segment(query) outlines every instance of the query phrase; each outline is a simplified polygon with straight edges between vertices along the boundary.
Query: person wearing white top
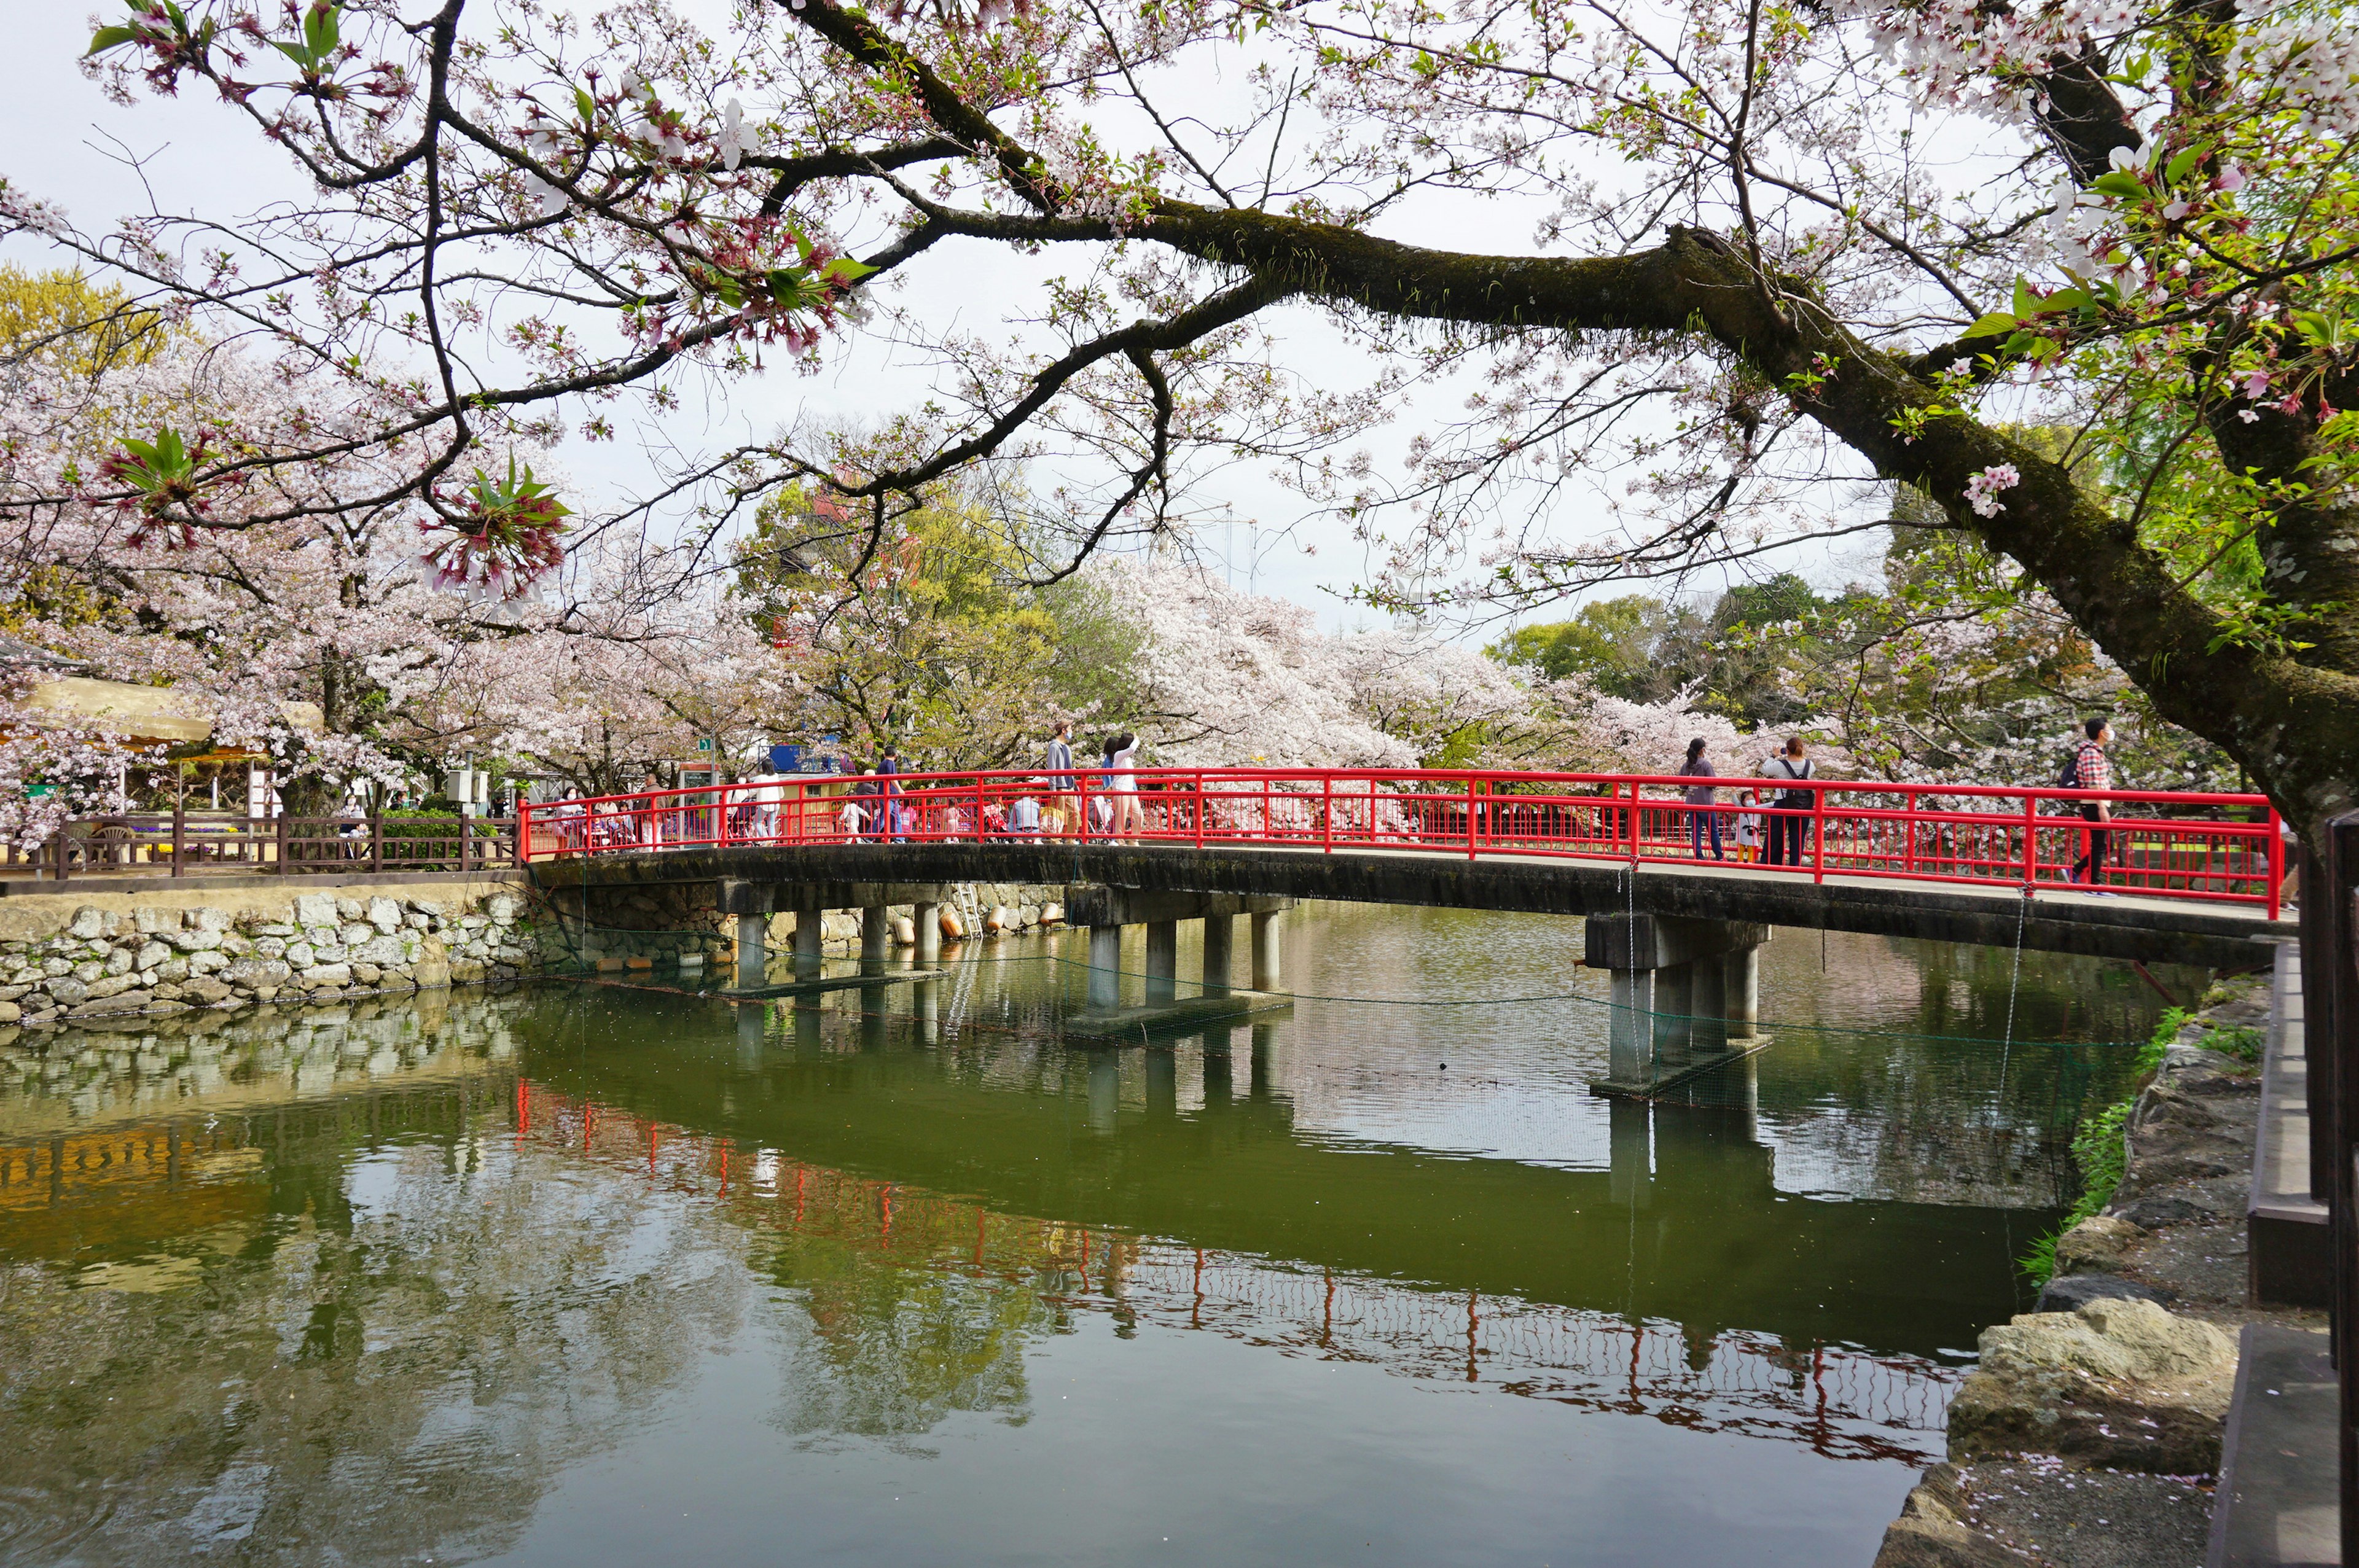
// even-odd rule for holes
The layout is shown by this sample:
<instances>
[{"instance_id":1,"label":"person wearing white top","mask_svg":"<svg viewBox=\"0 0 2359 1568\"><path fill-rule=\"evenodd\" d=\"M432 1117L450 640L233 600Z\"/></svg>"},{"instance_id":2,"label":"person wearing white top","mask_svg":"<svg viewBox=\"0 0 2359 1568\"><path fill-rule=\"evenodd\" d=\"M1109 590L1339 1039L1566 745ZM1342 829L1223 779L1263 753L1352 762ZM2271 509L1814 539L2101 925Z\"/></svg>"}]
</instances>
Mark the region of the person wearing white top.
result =
<instances>
[{"instance_id":1,"label":"person wearing white top","mask_svg":"<svg viewBox=\"0 0 2359 1568\"><path fill-rule=\"evenodd\" d=\"M1136 770L1139 743L1136 734L1125 732L1110 742L1107 766L1114 802L1111 834L1116 838L1145 831L1144 811L1137 798Z\"/></svg>"}]
</instances>

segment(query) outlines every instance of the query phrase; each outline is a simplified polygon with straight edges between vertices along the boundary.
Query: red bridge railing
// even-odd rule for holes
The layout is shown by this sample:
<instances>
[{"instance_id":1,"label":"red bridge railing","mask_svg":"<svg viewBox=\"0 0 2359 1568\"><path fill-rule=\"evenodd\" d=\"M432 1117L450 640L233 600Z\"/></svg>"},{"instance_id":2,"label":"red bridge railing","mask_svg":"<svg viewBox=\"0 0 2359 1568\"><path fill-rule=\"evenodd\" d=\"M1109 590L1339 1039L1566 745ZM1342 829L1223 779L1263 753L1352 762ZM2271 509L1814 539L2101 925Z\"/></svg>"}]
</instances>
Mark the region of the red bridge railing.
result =
<instances>
[{"instance_id":1,"label":"red bridge railing","mask_svg":"<svg viewBox=\"0 0 2359 1568\"><path fill-rule=\"evenodd\" d=\"M1052 840L1202 847L1255 846L1320 851L1379 849L1711 866L1741 863L1740 827L1755 828L1754 866L1822 881L1829 874L2063 891L2100 832L2103 884L2124 893L2264 906L2272 920L2278 915L2285 854L2277 814L2261 795L1939 785L1857 781L1719 778L1712 805L1688 805L1689 777L1470 771L1226 768L1088 772L1053 777L1032 772L804 776L715 787L645 791L523 807L518 851L527 860L731 846ZM1806 788L1810 805L1792 810L1734 798L1750 786L1768 801L1786 789ZM1773 865L1765 860L1774 836L1792 858ZM2104 802L2112 820L2090 823L2082 811Z\"/></svg>"}]
</instances>

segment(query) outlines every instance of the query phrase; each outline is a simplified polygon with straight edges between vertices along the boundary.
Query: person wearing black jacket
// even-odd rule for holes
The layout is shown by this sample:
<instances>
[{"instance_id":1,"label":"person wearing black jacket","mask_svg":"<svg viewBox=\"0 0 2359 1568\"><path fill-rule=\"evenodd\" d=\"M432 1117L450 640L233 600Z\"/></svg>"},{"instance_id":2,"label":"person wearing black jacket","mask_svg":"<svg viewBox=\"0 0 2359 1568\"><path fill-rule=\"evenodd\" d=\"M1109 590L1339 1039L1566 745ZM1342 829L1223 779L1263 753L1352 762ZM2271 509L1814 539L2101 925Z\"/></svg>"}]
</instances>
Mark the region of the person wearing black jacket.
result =
<instances>
[{"instance_id":1,"label":"person wearing black jacket","mask_svg":"<svg viewBox=\"0 0 2359 1568\"><path fill-rule=\"evenodd\" d=\"M1805 826L1813 806L1815 791L1799 784L1815 777L1815 762L1806 757L1804 741L1799 736L1787 739L1782 755L1774 756L1763 764L1762 774L1779 788L1766 814L1767 832L1766 864L1799 866L1805 863L1803 849Z\"/></svg>"}]
</instances>

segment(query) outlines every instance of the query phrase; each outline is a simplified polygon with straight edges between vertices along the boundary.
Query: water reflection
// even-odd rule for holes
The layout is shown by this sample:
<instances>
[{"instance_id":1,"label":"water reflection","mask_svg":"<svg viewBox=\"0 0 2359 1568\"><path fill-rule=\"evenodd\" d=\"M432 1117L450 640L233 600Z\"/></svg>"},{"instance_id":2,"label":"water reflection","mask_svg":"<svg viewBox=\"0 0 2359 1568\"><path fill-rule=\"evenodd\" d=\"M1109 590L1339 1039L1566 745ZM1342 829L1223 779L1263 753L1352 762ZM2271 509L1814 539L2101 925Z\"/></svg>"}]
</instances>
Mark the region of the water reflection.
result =
<instances>
[{"instance_id":1,"label":"water reflection","mask_svg":"<svg viewBox=\"0 0 2359 1568\"><path fill-rule=\"evenodd\" d=\"M16 1044L0 1098L0 1406L13 1438L0 1508L0 1556L28 1562L482 1560L757 1549L791 1513L798 1554L1125 1561L1170 1530L1164 1493L1218 1484L1230 1506L1181 1540L1200 1561L1323 1558L1377 1526L1364 1556L1503 1560L1579 1536L1595 1562L1863 1561L1939 1428L1974 1328L2017 1304L2007 1261L2056 1199L2045 1153L2066 1101L2109 1073L2103 1054L1993 1053L1799 1032L1671 1105L1597 1101L1579 1092L1587 1015L1552 1002L1479 1027L1443 1013L1376 1026L1318 1009L1145 1052L1068 1052L1033 1027L1060 982L1045 964L1014 961L946 977L931 1011L853 991L803 1010L582 987L124 1028L36 1057ZM1295 969L1332 988L1387 953L1344 925L1322 949L1306 922ZM1986 974L1932 957L1916 968L1917 997L1985 1017ZM2038 1014L2117 994L2067 966L2035 975ZM1907 977L1861 972L1862 1027L1906 1010ZM1688 1508L1699 1465L1732 1487L1729 1509ZM1061 1534L1078 1479L1104 1531ZM1814 965L1768 980L1807 999Z\"/></svg>"}]
</instances>

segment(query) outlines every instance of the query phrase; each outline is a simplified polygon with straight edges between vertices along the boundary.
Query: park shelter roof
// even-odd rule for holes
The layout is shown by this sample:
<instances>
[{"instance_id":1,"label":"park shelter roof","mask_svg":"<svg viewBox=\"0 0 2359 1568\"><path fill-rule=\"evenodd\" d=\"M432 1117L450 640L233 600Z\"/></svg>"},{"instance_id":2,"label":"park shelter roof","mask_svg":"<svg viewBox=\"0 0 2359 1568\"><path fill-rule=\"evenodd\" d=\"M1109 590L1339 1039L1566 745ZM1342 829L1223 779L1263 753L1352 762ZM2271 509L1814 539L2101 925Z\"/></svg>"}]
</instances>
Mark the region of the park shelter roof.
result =
<instances>
[{"instance_id":1,"label":"park shelter roof","mask_svg":"<svg viewBox=\"0 0 2359 1568\"><path fill-rule=\"evenodd\" d=\"M55 716L58 721L108 730L133 741L179 746L210 740L214 723L201 697L192 698L171 688L74 676L40 681L22 700L25 708ZM280 703L280 714L294 727L314 732L324 727L324 716L317 705L300 702ZM218 757L247 755L234 750L214 753Z\"/></svg>"}]
</instances>

